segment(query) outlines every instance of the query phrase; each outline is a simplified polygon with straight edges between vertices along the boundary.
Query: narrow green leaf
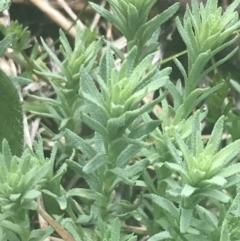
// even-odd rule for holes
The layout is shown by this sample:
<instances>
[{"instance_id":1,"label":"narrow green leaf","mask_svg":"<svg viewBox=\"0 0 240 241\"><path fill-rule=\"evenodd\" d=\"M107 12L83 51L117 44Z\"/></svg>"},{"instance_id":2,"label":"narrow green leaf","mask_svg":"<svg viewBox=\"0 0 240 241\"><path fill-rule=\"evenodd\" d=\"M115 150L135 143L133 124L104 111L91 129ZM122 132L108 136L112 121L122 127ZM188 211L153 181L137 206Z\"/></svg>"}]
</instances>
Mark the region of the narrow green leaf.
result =
<instances>
[{"instance_id":1,"label":"narrow green leaf","mask_svg":"<svg viewBox=\"0 0 240 241\"><path fill-rule=\"evenodd\" d=\"M218 170L222 168L222 167L226 165L235 157L240 153L240 140L238 140L230 144L224 148L219 151L212 159L212 165L210 171Z\"/></svg>"},{"instance_id":2,"label":"narrow green leaf","mask_svg":"<svg viewBox=\"0 0 240 241\"><path fill-rule=\"evenodd\" d=\"M41 192L37 190L33 189L28 191L24 194L23 198L28 199L34 199L40 196L41 194Z\"/></svg>"},{"instance_id":3,"label":"narrow green leaf","mask_svg":"<svg viewBox=\"0 0 240 241\"><path fill-rule=\"evenodd\" d=\"M152 36L155 31L165 22L169 19L176 13L179 8L179 3L176 3L170 7L160 14L156 16L150 20L146 23L141 26L138 30L135 36L136 39L140 39L141 41L140 49L141 48L142 48L149 38L149 36Z\"/></svg>"},{"instance_id":4,"label":"narrow green leaf","mask_svg":"<svg viewBox=\"0 0 240 241\"><path fill-rule=\"evenodd\" d=\"M190 153L188 147L184 142L181 137L177 132L175 135L175 136L179 149L181 150L184 158L187 164L188 168L190 168L192 163L194 162L193 157Z\"/></svg>"},{"instance_id":5,"label":"narrow green leaf","mask_svg":"<svg viewBox=\"0 0 240 241\"><path fill-rule=\"evenodd\" d=\"M139 161L136 161L133 165L129 166L125 169L126 175L128 175L128 177L134 178L135 176L139 174L148 167L150 163L148 159L143 159Z\"/></svg>"},{"instance_id":6,"label":"narrow green leaf","mask_svg":"<svg viewBox=\"0 0 240 241\"><path fill-rule=\"evenodd\" d=\"M93 190L81 188L74 188L70 190L69 190L66 195L67 199L69 197L76 196L84 198L98 201L102 199L103 198L102 194L99 193Z\"/></svg>"},{"instance_id":7,"label":"narrow green leaf","mask_svg":"<svg viewBox=\"0 0 240 241\"><path fill-rule=\"evenodd\" d=\"M148 188L151 193L155 194L157 192L152 179L149 174L147 170L145 170L142 172L142 176L146 186Z\"/></svg>"},{"instance_id":8,"label":"narrow green leaf","mask_svg":"<svg viewBox=\"0 0 240 241\"><path fill-rule=\"evenodd\" d=\"M152 236L152 237L147 240L149 241L157 241L169 239L173 239L169 232L167 231L163 231L165 232L161 232Z\"/></svg>"},{"instance_id":9,"label":"narrow green leaf","mask_svg":"<svg viewBox=\"0 0 240 241\"><path fill-rule=\"evenodd\" d=\"M82 115L82 119L85 124L93 130L101 134L104 139L104 140L108 140L109 139L109 135L107 129L100 123L96 120L95 120L89 116L83 113Z\"/></svg>"},{"instance_id":10,"label":"narrow green leaf","mask_svg":"<svg viewBox=\"0 0 240 241\"><path fill-rule=\"evenodd\" d=\"M130 138L141 138L141 137L150 133L153 131L160 125L161 121L156 120L152 120L152 121L145 123L142 124L138 126L129 133L128 136Z\"/></svg>"},{"instance_id":11,"label":"narrow green leaf","mask_svg":"<svg viewBox=\"0 0 240 241\"><path fill-rule=\"evenodd\" d=\"M0 55L1 57L9 46L10 46L14 39L15 34L13 33L12 33L8 35L1 41L0 42Z\"/></svg>"},{"instance_id":12,"label":"narrow green leaf","mask_svg":"<svg viewBox=\"0 0 240 241\"><path fill-rule=\"evenodd\" d=\"M189 197L198 189L187 184L185 184L183 190L182 188L181 196L184 198Z\"/></svg>"},{"instance_id":13,"label":"narrow green leaf","mask_svg":"<svg viewBox=\"0 0 240 241\"><path fill-rule=\"evenodd\" d=\"M181 73L184 79L184 82L187 83L187 79L188 79L186 71L181 62L176 58L173 59L173 60L176 65Z\"/></svg>"},{"instance_id":14,"label":"narrow green leaf","mask_svg":"<svg viewBox=\"0 0 240 241\"><path fill-rule=\"evenodd\" d=\"M88 94L97 100L98 103L103 106L104 105L104 101L91 77L84 67L81 67L80 72L80 80L81 92L87 93Z\"/></svg>"},{"instance_id":15,"label":"narrow green leaf","mask_svg":"<svg viewBox=\"0 0 240 241\"><path fill-rule=\"evenodd\" d=\"M73 52L68 40L65 34L62 30L61 28L59 31L60 35L60 39L59 37L61 44L62 44L67 55L67 56L71 56Z\"/></svg>"},{"instance_id":16,"label":"narrow green leaf","mask_svg":"<svg viewBox=\"0 0 240 241\"><path fill-rule=\"evenodd\" d=\"M240 163L236 163L238 164L234 164L227 167L221 170L218 174L220 176L224 178L227 178L231 176L240 172Z\"/></svg>"},{"instance_id":17,"label":"narrow green leaf","mask_svg":"<svg viewBox=\"0 0 240 241\"><path fill-rule=\"evenodd\" d=\"M214 155L217 151L219 147L222 137L223 128L224 120L224 116L221 116L218 120L214 127L212 132L211 135L211 136L207 144L206 149L209 145L213 146L210 148L213 148L212 155Z\"/></svg>"},{"instance_id":18,"label":"narrow green leaf","mask_svg":"<svg viewBox=\"0 0 240 241\"><path fill-rule=\"evenodd\" d=\"M54 230L51 226L47 226L47 228L43 229L36 229L31 231L31 234L28 240L29 241L43 241L47 239L54 231Z\"/></svg>"},{"instance_id":19,"label":"narrow green leaf","mask_svg":"<svg viewBox=\"0 0 240 241\"><path fill-rule=\"evenodd\" d=\"M151 194L152 200L152 201L165 210L170 214L171 214L175 217L174 218L178 219L179 217L179 212L175 205L167 199L164 198L156 195L155 194Z\"/></svg>"},{"instance_id":20,"label":"narrow green leaf","mask_svg":"<svg viewBox=\"0 0 240 241\"><path fill-rule=\"evenodd\" d=\"M111 237L109 241L120 241L120 236L121 224L121 220L117 218L115 218L115 220L113 222L111 230Z\"/></svg>"},{"instance_id":21,"label":"narrow green leaf","mask_svg":"<svg viewBox=\"0 0 240 241\"><path fill-rule=\"evenodd\" d=\"M228 221L225 219L223 222L221 229L221 232L220 241L231 241L230 235L228 227Z\"/></svg>"},{"instance_id":22,"label":"narrow green leaf","mask_svg":"<svg viewBox=\"0 0 240 241\"><path fill-rule=\"evenodd\" d=\"M99 73L103 81L105 81L105 82L110 89L111 89L111 85L110 83L111 77L111 73L112 71L115 67L113 55L109 43L105 52L102 56L100 60L99 69Z\"/></svg>"},{"instance_id":23,"label":"narrow green leaf","mask_svg":"<svg viewBox=\"0 0 240 241\"><path fill-rule=\"evenodd\" d=\"M5 138L2 143L2 150L3 158L5 165L9 172L11 169L11 163L12 157L11 150Z\"/></svg>"},{"instance_id":24,"label":"narrow green leaf","mask_svg":"<svg viewBox=\"0 0 240 241\"><path fill-rule=\"evenodd\" d=\"M182 233L186 233L190 225L191 220L193 215L193 209L188 209L182 208L181 210L180 225L180 232Z\"/></svg>"},{"instance_id":25,"label":"narrow green leaf","mask_svg":"<svg viewBox=\"0 0 240 241\"><path fill-rule=\"evenodd\" d=\"M71 160L66 160L67 165L75 172L80 176L83 177L88 184L90 188L91 189L96 191L101 189L100 182L99 178L93 173L88 174L88 173L83 172L83 167L79 164Z\"/></svg>"},{"instance_id":26,"label":"narrow green leaf","mask_svg":"<svg viewBox=\"0 0 240 241\"><path fill-rule=\"evenodd\" d=\"M83 171L87 173L94 173L96 169L97 170L100 167L108 162L108 160L105 154L101 153L99 153L84 166Z\"/></svg>"},{"instance_id":27,"label":"narrow green leaf","mask_svg":"<svg viewBox=\"0 0 240 241\"><path fill-rule=\"evenodd\" d=\"M174 109L177 110L177 108L183 103L183 99L181 91L180 93L179 91L175 85L170 81L169 80L166 84L166 86L173 98L174 102Z\"/></svg>"},{"instance_id":28,"label":"narrow green leaf","mask_svg":"<svg viewBox=\"0 0 240 241\"><path fill-rule=\"evenodd\" d=\"M205 190L207 191L203 191L198 195L204 196L206 197L215 199L220 201L224 203L226 203L230 201L230 197L222 192L217 190Z\"/></svg>"},{"instance_id":29,"label":"narrow green leaf","mask_svg":"<svg viewBox=\"0 0 240 241\"><path fill-rule=\"evenodd\" d=\"M166 138L166 143L168 148L170 152L170 153L177 164L181 166L182 164L182 160L179 155L176 148L172 143L169 138Z\"/></svg>"},{"instance_id":30,"label":"narrow green leaf","mask_svg":"<svg viewBox=\"0 0 240 241\"><path fill-rule=\"evenodd\" d=\"M204 180L204 183L215 185L222 187L227 183L227 180L221 176L214 176L213 178L206 180Z\"/></svg>"},{"instance_id":31,"label":"narrow green leaf","mask_svg":"<svg viewBox=\"0 0 240 241\"><path fill-rule=\"evenodd\" d=\"M205 208L201 206L197 205L196 208L196 210L199 216L202 221L208 224L213 228L216 229L218 227L219 223L218 223L219 221L217 217L211 212Z\"/></svg>"},{"instance_id":32,"label":"narrow green leaf","mask_svg":"<svg viewBox=\"0 0 240 241\"><path fill-rule=\"evenodd\" d=\"M97 153L96 152L90 144L89 144L83 139L76 134L70 131L71 130L67 130L65 131L65 135L67 143L67 144L73 148L78 149L84 153L87 157L92 159Z\"/></svg>"},{"instance_id":33,"label":"narrow green leaf","mask_svg":"<svg viewBox=\"0 0 240 241\"><path fill-rule=\"evenodd\" d=\"M142 148L142 146L141 145L136 143L137 144L132 144L130 145L121 152L116 161L117 168L118 167L124 168L133 157L135 157L135 156Z\"/></svg>"},{"instance_id":34,"label":"narrow green leaf","mask_svg":"<svg viewBox=\"0 0 240 241\"><path fill-rule=\"evenodd\" d=\"M127 175L126 171L124 169L117 167L116 168L109 170L109 171L113 173L121 180L128 185L135 185L135 181L131 181L133 180L129 179L129 175Z\"/></svg>"}]
</instances>

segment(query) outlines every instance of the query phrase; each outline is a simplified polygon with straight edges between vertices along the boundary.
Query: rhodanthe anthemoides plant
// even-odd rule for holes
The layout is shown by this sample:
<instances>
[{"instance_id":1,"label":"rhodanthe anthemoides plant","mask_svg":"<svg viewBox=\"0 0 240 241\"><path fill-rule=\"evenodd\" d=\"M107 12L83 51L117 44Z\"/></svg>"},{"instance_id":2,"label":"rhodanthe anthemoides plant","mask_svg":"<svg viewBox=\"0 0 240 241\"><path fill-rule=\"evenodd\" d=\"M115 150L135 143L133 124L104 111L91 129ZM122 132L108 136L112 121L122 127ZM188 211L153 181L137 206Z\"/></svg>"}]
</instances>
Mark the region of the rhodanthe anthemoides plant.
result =
<instances>
[{"instance_id":1,"label":"rhodanthe anthemoides plant","mask_svg":"<svg viewBox=\"0 0 240 241\"><path fill-rule=\"evenodd\" d=\"M224 124L228 119L223 115L218 117L210 135L203 138L209 109L205 99L217 92L225 84L217 82L209 87L199 87L200 82L215 68L222 64L236 53L237 48L231 50L229 54L211 64L211 60L220 52L237 41L240 24L236 10L240 0L236 0L223 11L216 0L207 1L205 5L195 0L191 0L191 6L187 6L183 20L177 17L176 22L177 29L187 48L188 65L186 69L178 59L174 60L182 75L177 81L171 81L171 67L162 68L158 63L153 64L154 55L159 47L158 39L161 25L174 16L179 7L178 3L150 19L149 14L157 0L108 0L109 10L94 3L90 3L93 9L120 31L127 41L126 50L119 50L98 34L97 30L91 30L87 27L83 30L77 29L76 39L73 48L64 31L60 30L60 49L61 55L57 56L42 38L41 41L46 53L30 63L35 66L35 73L50 85L54 93L53 97L39 91L39 95L27 95L24 106L25 110L54 122L58 131L50 137L38 137L31 148L23 145L23 113L17 90L13 83L13 79L0 71L0 240L7 241L44 241L51 235L58 239L72 241L135 241L139 240L158 241L235 241L239 240L240 172L239 156L240 150L240 140L233 139ZM10 46L16 53L18 47L22 51L29 46L25 38L29 38L30 32L13 23L0 44L0 55ZM38 222L31 223L37 212L50 224L45 228L39 229ZM45 141L59 140L46 159ZM48 56L57 65L57 71L53 73L47 62ZM144 98L156 91L158 97L146 102ZM87 126L91 132L87 135L83 134L83 126ZM160 113L153 115L152 110L157 107ZM8 6L0 4L1 12ZM57 154L57 145L61 154L61 158ZM116 64L116 59L120 59L120 63ZM22 35L18 31L22 28Z\"/></svg>"}]
</instances>

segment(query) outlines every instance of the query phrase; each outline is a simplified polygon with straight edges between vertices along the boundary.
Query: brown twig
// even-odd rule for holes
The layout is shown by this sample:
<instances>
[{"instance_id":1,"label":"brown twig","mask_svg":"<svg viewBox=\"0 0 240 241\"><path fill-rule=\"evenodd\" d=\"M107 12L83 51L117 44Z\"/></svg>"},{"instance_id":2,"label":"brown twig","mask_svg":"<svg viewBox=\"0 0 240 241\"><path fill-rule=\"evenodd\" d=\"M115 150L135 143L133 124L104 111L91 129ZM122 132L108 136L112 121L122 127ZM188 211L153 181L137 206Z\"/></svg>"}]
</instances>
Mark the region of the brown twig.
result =
<instances>
[{"instance_id":1,"label":"brown twig","mask_svg":"<svg viewBox=\"0 0 240 241\"><path fill-rule=\"evenodd\" d=\"M76 241L65 229L50 216L39 204L38 211L38 213L49 223L60 236L63 240L68 241Z\"/></svg>"},{"instance_id":2,"label":"brown twig","mask_svg":"<svg viewBox=\"0 0 240 241\"><path fill-rule=\"evenodd\" d=\"M38 1L34 0L30 0L31 2L47 15L63 29L68 32L71 36L75 38L76 34L76 30L74 26L72 26L72 22L70 21L66 18L58 11L51 6L48 2L49 1L44 0Z\"/></svg>"}]
</instances>

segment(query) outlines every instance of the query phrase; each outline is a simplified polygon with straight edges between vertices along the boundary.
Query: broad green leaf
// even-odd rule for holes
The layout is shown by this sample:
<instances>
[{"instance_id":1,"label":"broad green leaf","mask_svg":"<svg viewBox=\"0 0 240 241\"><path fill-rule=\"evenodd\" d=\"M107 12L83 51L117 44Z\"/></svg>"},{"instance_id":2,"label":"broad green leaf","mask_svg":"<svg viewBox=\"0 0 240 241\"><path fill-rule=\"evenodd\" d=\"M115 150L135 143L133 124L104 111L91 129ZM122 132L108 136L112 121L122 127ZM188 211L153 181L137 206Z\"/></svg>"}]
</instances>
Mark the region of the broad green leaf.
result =
<instances>
[{"instance_id":1,"label":"broad green leaf","mask_svg":"<svg viewBox=\"0 0 240 241\"><path fill-rule=\"evenodd\" d=\"M0 147L1 149L3 139L7 140L11 150L12 154L19 156L22 154L23 146L23 117L22 108L17 90L13 84L10 78L0 69L0 121L1 125L0 130Z\"/></svg>"}]
</instances>

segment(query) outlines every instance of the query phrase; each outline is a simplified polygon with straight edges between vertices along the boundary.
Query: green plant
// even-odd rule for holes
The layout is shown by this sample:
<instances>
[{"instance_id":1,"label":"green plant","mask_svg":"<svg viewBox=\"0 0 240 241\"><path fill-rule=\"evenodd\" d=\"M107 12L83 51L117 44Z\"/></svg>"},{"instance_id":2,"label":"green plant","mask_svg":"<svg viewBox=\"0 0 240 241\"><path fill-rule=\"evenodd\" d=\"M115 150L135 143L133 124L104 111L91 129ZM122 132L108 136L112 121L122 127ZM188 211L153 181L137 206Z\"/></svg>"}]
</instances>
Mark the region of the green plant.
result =
<instances>
[{"instance_id":1,"label":"green plant","mask_svg":"<svg viewBox=\"0 0 240 241\"><path fill-rule=\"evenodd\" d=\"M183 81L172 82L170 76L172 69L168 67L163 69L157 64L152 64L158 45L159 27L175 14L178 8L178 3L154 18L148 19L149 13L156 1L142 1L108 0L110 7L109 11L93 3L89 4L108 21L116 27L127 40L127 46L125 54L102 37L95 40L98 33L85 28L82 32L79 28L73 49L62 29L60 31L61 55L57 56L42 39L42 44L49 56L59 68L54 74L46 64L47 55L32 61L35 67L35 73L47 80L54 91L54 96L46 96L41 92L37 95L28 95L24 107L26 111L53 120L58 131L51 134L51 139L58 140L52 150L49 158L45 158L43 139L39 135L33 150L26 148L23 153L14 151L15 146L7 136L8 131L12 136L13 131L10 125L11 115L6 113L2 117L6 125L6 131L2 138L2 147L0 157L0 230L1 240L43 240L56 232L63 240L98 241L135 241L145 239L151 241L165 240L186 241L232 241L239 240L239 201L240 167L239 160L240 146L239 133L234 133L234 128L239 125L237 108L232 100L225 104L229 99L231 83L239 92L239 85L233 80L224 80L216 73L210 86L200 88L199 84L213 69L226 61L236 53L237 47L220 60L209 66L211 58L237 40L240 23L235 9L240 1L236 0L223 13L216 0L207 1L207 5L199 4L197 0L191 0L191 9L188 5L183 20L176 19L177 28L186 45L188 60L187 71L178 59L174 60L182 75ZM43 216L51 226L43 230L32 228L30 224L31 211ZM11 32L0 44L2 54L9 45L7 39L14 41ZM216 121L207 140L203 139L204 126L209 126ZM148 102L142 100L152 92L158 92L158 97ZM153 117L152 110L157 107L163 111ZM11 79L3 74L1 79L12 84ZM83 134L85 125L91 130L90 135ZM16 98L18 94L7 87L7 91ZM227 134L232 137L223 142L223 134ZM15 109L15 103L9 102L9 109ZM43 199L45 210L36 199ZM115 63L116 58L120 58L121 65ZM17 128L22 131L22 124L16 124ZM19 36L27 34L23 28ZM12 115L17 116L21 112L17 110ZM61 158L57 154L57 149L62 153ZM4 104L0 98L0 108ZM100 52L105 42L104 51ZM0 113L5 113L3 106ZM75 183L69 186L73 179Z\"/></svg>"}]
</instances>

